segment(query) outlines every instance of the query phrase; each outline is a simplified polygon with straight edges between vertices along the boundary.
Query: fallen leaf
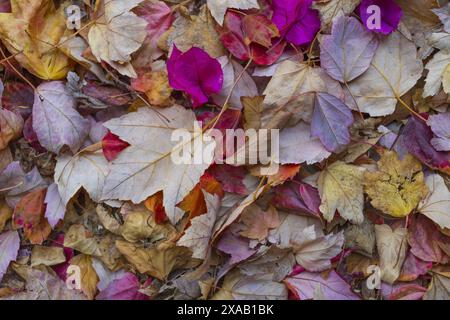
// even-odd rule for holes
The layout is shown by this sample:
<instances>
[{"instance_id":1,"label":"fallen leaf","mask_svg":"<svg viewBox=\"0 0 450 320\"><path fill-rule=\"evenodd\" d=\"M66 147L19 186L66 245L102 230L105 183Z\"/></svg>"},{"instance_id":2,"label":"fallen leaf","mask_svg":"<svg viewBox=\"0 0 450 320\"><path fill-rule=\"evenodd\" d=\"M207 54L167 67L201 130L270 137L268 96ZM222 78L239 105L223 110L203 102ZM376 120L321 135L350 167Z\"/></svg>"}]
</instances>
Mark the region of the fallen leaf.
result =
<instances>
[{"instance_id":1,"label":"fallen leaf","mask_svg":"<svg viewBox=\"0 0 450 320\"><path fill-rule=\"evenodd\" d=\"M0 108L0 151L6 148L10 142L20 137L21 136L24 123L23 118L15 113L6 109Z\"/></svg>"},{"instance_id":2,"label":"fallen leaf","mask_svg":"<svg viewBox=\"0 0 450 320\"><path fill-rule=\"evenodd\" d=\"M130 10L140 4L144 0L133 0L124 2L119 0L102 0L98 5L98 9L94 18L94 24L90 27L88 35L88 40L93 54L99 62L104 61L124 75L135 78L137 75L131 63L131 54L137 51L143 43L147 35L146 27L147 23L145 19L139 17Z\"/></svg>"},{"instance_id":3,"label":"fallen leaf","mask_svg":"<svg viewBox=\"0 0 450 320\"><path fill-rule=\"evenodd\" d=\"M426 216L436 223L442 228L450 229L450 192L444 180L440 175L436 174L431 174L425 178L425 182L430 192L426 198L422 199L418 207L418 211Z\"/></svg>"},{"instance_id":4,"label":"fallen leaf","mask_svg":"<svg viewBox=\"0 0 450 320\"><path fill-rule=\"evenodd\" d=\"M211 57L216 58L224 55L225 53L224 49L219 39L219 35L216 29L214 21L206 5L204 5L200 10L199 15L186 17L181 14L174 22L167 41L170 49L175 45L176 45L178 49L184 52L193 47L197 47L202 49L208 53Z\"/></svg>"},{"instance_id":5,"label":"fallen leaf","mask_svg":"<svg viewBox=\"0 0 450 320\"><path fill-rule=\"evenodd\" d=\"M423 62L418 58L415 45L397 31L396 31L380 42L377 50L369 68L366 72L356 79L349 83L346 95L346 100L352 109L367 113L373 117L393 114L398 99L408 92L416 83L421 76L423 71Z\"/></svg>"},{"instance_id":6,"label":"fallen leaf","mask_svg":"<svg viewBox=\"0 0 450 320\"><path fill-rule=\"evenodd\" d=\"M40 144L48 150L58 154L63 146L68 145L74 154L79 150L88 133L89 127L89 122L80 115L75 108L76 102L63 83L54 81L41 84L37 89L33 106L33 128L37 135Z\"/></svg>"},{"instance_id":7,"label":"fallen leaf","mask_svg":"<svg viewBox=\"0 0 450 320\"><path fill-rule=\"evenodd\" d=\"M431 60L426 64L425 68L429 71L426 79L426 83L424 88L423 95L424 98L436 95L441 88L444 80L444 74L446 69L450 63L450 53L445 51L440 51L435 54Z\"/></svg>"},{"instance_id":8,"label":"fallen leaf","mask_svg":"<svg viewBox=\"0 0 450 320\"><path fill-rule=\"evenodd\" d=\"M321 172L318 180L319 192L321 200L320 210L323 214L325 219L330 222L333 220L336 210L338 211L341 217L354 223L359 224L363 222L363 206L364 202L363 193L363 179L364 173L363 169L353 165L348 165L338 160Z\"/></svg>"},{"instance_id":9,"label":"fallen leaf","mask_svg":"<svg viewBox=\"0 0 450 320\"><path fill-rule=\"evenodd\" d=\"M338 98L327 93L322 93L318 92L315 96L314 111L312 116L311 129L311 136L318 137L328 151L337 153L345 147L350 141L350 134L348 129L354 120L350 109L340 100Z\"/></svg>"},{"instance_id":10,"label":"fallen leaf","mask_svg":"<svg viewBox=\"0 0 450 320\"><path fill-rule=\"evenodd\" d=\"M264 211L256 205L251 205L242 213L241 218L242 223L247 227L239 234L250 239L255 239L261 241L265 239L268 235L268 231L279 226L280 222L278 218L277 210L273 207L269 207L268 211Z\"/></svg>"},{"instance_id":11,"label":"fallen leaf","mask_svg":"<svg viewBox=\"0 0 450 320\"><path fill-rule=\"evenodd\" d=\"M433 132L435 137L431 139L431 143L434 148L438 151L450 151L450 113L443 113L439 114L430 116L427 122Z\"/></svg>"},{"instance_id":12,"label":"fallen leaf","mask_svg":"<svg viewBox=\"0 0 450 320\"><path fill-rule=\"evenodd\" d=\"M87 151L85 152L81 152L72 157L68 155L62 155L57 158L54 180L57 185L59 193L65 207L72 197L82 188L88 192L92 200L99 201L101 197L105 181L106 178L109 172L109 166L101 151L91 152Z\"/></svg>"},{"instance_id":13,"label":"fallen leaf","mask_svg":"<svg viewBox=\"0 0 450 320\"><path fill-rule=\"evenodd\" d=\"M359 297L351 291L350 287L335 271L331 271L327 276L321 276L321 274L315 273L304 272L294 276L287 277L284 281L290 291L292 291L298 299L303 300L359 300Z\"/></svg>"},{"instance_id":14,"label":"fallen leaf","mask_svg":"<svg viewBox=\"0 0 450 320\"><path fill-rule=\"evenodd\" d=\"M398 228L393 230L387 225L375 225L376 242L380 259L381 279L391 284L395 282L399 276L401 271L401 268L406 257L407 243L407 230L404 228Z\"/></svg>"},{"instance_id":15,"label":"fallen leaf","mask_svg":"<svg viewBox=\"0 0 450 320\"><path fill-rule=\"evenodd\" d=\"M321 52L321 66L331 77L343 83L347 83L362 75L369 67L379 43L375 35L366 31L356 18L341 16L335 20L334 19L331 35L324 35L321 40L320 44Z\"/></svg>"},{"instance_id":16,"label":"fallen leaf","mask_svg":"<svg viewBox=\"0 0 450 320\"><path fill-rule=\"evenodd\" d=\"M31 266L33 267L41 265L50 266L58 265L58 264L66 262L66 258L64 254L64 251L62 247L53 247L39 246L37 245L33 247L31 254Z\"/></svg>"},{"instance_id":17,"label":"fallen leaf","mask_svg":"<svg viewBox=\"0 0 450 320\"><path fill-rule=\"evenodd\" d=\"M7 231L0 234L0 282L6 272L11 261L15 261L17 257L20 246L20 239L19 235L17 231Z\"/></svg>"},{"instance_id":18,"label":"fallen leaf","mask_svg":"<svg viewBox=\"0 0 450 320\"><path fill-rule=\"evenodd\" d=\"M69 59L57 46L64 35L70 34L70 32L66 27L65 5L61 5L58 9L51 0L28 0L25 2L17 0L11 0L12 13L0 13L0 37L3 43L11 53L16 55L15 58L20 64L33 74L42 79L49 80L54 80L63 79L72 67L72 64Z\"/></svg>"},{"instance_id":19,"label":"fallen leaf","mask_svg":"<svg viewBox=\"0 0 450 320\"><path fill-rule=\"evenodd\" d=\"M178 240L177 245L190 248L193 253L191 257L199 259L206 259L211 243L212 234L220 206L220 200L219 196L210 194L204 191L203 193L207 208L207 212L192 219L191 222L191 226L186 230L184 235Z\"/></svg>"},{"instance_id":20,"label":"fallen leaf","mask_svg":"<svg viewBox=\"0 0 450 320\"><path fill-rule=\"evenodd\" d=\"M364 175L364 191L368 194L371 199L371 204L382 212L398 218L404 217L411 213L428 193L428 189L426 186L421 164L410 155L406 155L403 160L399 160L397 154L393 151L386 151L381 155L381 159L377 162L379 171L373 172L366 171Z\"/></svg>"},{"instance_id":21,"label":"fallen leaf","mask_svg":"<svg viewBox=\"0 0 450 320\"><path fill-rule=\"evenodd\" d=\"M70 261L70 265L76 266L80 267L81 287L82 292L86 295L89 300L93 300L97 291L97 284L99 279L95 270L92 265L92 260L90 256L82 254L73 257Z\"/></svg>"},{"instance_id":22,"label":"fallen leaf","mask_svg":"<svg viewBox=\"0 0 450 320\"><path fill-rule=\"evenodd\" d=\"M57 183L53 183L48 187L45 199L46 208L45 213L45 217L48 221L51 227L53 228L57 225L59 221L64 219L66 209L62 199L59 193Z\"/></svg>"},{"instance_id":23,"label":"fallen leaf","mask_svg":"<svg viewBox=\"0 0 450 320\"><path fill-rule=\"evenodd\" d=\"M163 280L167 278L172 271L186 266L189 262L190 250L184 247L179 247L173 246L162 249L154 248L143 248L123 240L116 240L116 247L125 257L139 272L148 274L158 279Z\"/></svg>"},{"instance_id":24,"label":"fallen leaf","mask_svg":"<svg viewBox=\"0 0 450 320\"><path fill-rule=\"evenodd\" d=\"M207 0L207 5L212 15L219 25L222 25L224 20L225 14L228 8L241 9L246 9L259 8L258 1L256 0Z\"/></svg>"},{"instance_id":25,"label":"fallen leaf","mask_svg":"<svg viewBox=\"0 0 450 320\"><path fill-rule=\"evenodd\" d=\"M193 128L195 121L194 113L179 106L168 107L157 112L150 109L140 109L136 112L128 114L120 118L106 122L105 126L122 139L132 145L124 150L112 164L111 170L106 179L102 199L109 199L130 200L138 204L161 189L164 193L164 205L167 215L172 223L177 223L185 213L180 209L175 207L192 189L211 162L214 150L209 147L207 157L203 157L210 162L194 165L178 164L173 163L171 154L177 151L177 142L170 139L172 132L178 128ZM202 136L195 135L194 145L203 145ZM151 137L156 144L149 144L145 137ZM136 193L137 188L141 191Z\"/></svg>"},{"instance_id":26,"label":"fallen leaf","mask_svg":"<svg viewBox=\"0 0 450 320\"><path fill-rule=\"evenodd\" d=\"M307 124L303 122L299 122L296 126L283 129L280 133L279 157L281 164L300 164L306 162L306 164L311 164L319 162L327 158L331 155L325 148L317 137L312 137L311 131L311 127ZM292 152L293 149L300 150L297 152Z\"/></svg>"},{"instance_id":27,"label":"fallen leaf","mask_svg":"<svg viewBox=\"0 0 450 320\"><path fill-rule=\"evenodd\" d=\"M24 196L15 207L13 217L13 225L16 229L23 228L25 237L33 244L42 244L47 239L51 232L51 227L44 216L45 212L45 206L44 201L46 193L46 189L42 189L33 191Z\"/></svg>"}]
</instances>

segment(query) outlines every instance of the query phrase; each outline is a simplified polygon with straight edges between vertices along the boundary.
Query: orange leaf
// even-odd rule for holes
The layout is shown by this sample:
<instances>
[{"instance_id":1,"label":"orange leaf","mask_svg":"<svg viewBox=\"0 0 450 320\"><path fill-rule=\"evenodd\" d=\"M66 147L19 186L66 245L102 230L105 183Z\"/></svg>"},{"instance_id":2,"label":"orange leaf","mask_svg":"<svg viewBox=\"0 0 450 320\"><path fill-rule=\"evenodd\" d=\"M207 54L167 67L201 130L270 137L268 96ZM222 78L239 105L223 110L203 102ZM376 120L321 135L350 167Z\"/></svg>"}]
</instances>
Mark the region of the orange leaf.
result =
<instances>
[{"instance_id":1,"label":"orange leaf","mask_svg":"<svg viewBox=\"0 0 450 320\"><path fill-rule=\"evenodd\" d=\"M22 198L16 206L13 215L13 227L16 229L23 228L25 237L33 244L42 244L48 237L51 232L51 227L45 217L44 217L46 205L44 203L46 193L46 189L40 189L29 193Z\"/></svg>"}]
</instances>

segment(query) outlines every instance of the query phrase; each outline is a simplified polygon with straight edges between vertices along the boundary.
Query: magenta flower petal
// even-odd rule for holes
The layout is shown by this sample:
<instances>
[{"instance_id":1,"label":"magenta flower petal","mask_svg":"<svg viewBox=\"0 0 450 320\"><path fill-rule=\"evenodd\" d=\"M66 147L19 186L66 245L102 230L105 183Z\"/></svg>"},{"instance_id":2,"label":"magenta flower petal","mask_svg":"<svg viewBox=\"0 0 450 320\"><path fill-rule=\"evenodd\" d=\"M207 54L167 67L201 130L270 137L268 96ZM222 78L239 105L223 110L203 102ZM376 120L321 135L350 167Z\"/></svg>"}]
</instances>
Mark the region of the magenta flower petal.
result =
<instances>
[{"instance_id":1,"label":"magenta flower petal","mask_svg":"<svg viewBox=\"0 0 450 320\"><path fill-rule=\"evenodd\" d=\"M364 25L368 30L387 35L391 33L396 30L399 24L401 18L403 14L402 9L392 0L362 0L359 9L361 19ZM378 6L380 9L381 18L380 16L380 24L379 28L371 26L372 22L368 19L375 13L367 8L373 5Z\"/></svg>"},{"instance_id":2,"label":"magenta flower petal","mask_svg":"<svg viewBox=\"0 0 450 320\"><path fill-rule=\"evenodd\" d=\"M307 45L313 40L316 34L320 29L321 24L318 11L311 9L312 0L274 0L272 4L274 13L271 21L278 27L282 36L284 36L286 40L296 45Z\"/></svg>"},{"instance_id":3,"label":"magenta flower petal","mask_svg":"<svg viewBox=\"0 0 450 320\"><path fill-rule=\"evenodd\" d=\"M223 72L220 63L215 59L209 56L206 52L199 48L194 47L183 53L174 45L172 54L167 63L168 76L170 86L177 90L183 91L190 96L194 107L200 106L207 102L211 94L220 92L223 84Z\"/></svg>"}]
</instances>

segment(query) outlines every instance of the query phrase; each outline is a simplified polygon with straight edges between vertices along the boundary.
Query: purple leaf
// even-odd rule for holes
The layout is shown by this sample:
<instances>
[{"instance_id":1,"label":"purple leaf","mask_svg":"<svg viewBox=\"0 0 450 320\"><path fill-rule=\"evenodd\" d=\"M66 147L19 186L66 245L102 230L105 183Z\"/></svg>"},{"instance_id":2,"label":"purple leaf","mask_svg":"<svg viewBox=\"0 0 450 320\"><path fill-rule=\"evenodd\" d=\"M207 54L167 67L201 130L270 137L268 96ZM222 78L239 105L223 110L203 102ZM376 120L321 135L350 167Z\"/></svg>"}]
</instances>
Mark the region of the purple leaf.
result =
<instances>
[{"instance_id":1,"label":"purple leaf","mask_svg":"<svg viewBox=\"0 0 450 320\"><path fill-rule=\"evenodd\" d=\"M147 300L150 298L148 296L139 292L140 287L140 283L137 277L132 273L128 272L120 279L115 280L109 284L107 288L99 293L96 300Z\"/></svg>"},{"instance_id":2,"label":"purple leaf","mask_svg":"<svg viewBox=\"0 0 450 320\"><path fill-rule=\"evenodd\" d=\"M311 135L319 138L329 152L338 152L350 142L349 126L353 123L354 119L350 109L339 99L327 93L319 92L315 95L314 109L311 126Z\"/></svg>"},{"instance_id":3,"label":"purple leaf","mask_svg":"<svg viewBox=\"0 0 450 320\"><path fill-rule=\"evenodd\" d=\"M79 150L89 131L89 121L83 118L75 109L75 100L67 90L63 82L57 81L43 83L37 88L33 108L33 128L36 133L40 143L44 147L48 150L58 154L61 148L66 144L75 153Z\"/></svg>"},{"instance_id":4,"label":"purple leaf","mask_svg":"<svg viewBox=\"0 0 450 320\"><path fill-rule=\"evenodd\" d=\"M226 164L213 164L208 170L209 173L222 184L223 190L227 192L245 195L250 194L246 187L243 181L246 175L246 171L244 167L237 167Z\"/></svg>"},{"instance_id":5,"label":"purple leaf","mask_svg":"<svg viewBox=\"0 0 450 320\"><path fill-rule=\"evenodd\" d=\"M8 231L0 234L0 283L11 261L14 261L17 257L18 252L20 245L20 240L19 235L17 231Z\"/></svg>"},{"instance_id":6,"label":"purple leaf","mask_svg":"<svg viewBox=\"0 0 450 320\"><path fill-rule=\"evenodd\" d=\"M422 120L412 116L409 120L403 131L402 142L410 153L420 160L423 163L431 168L440 170L447 173L450 173L450 153L437 151L431 143L433 136L431 128Z\"/></svg>"},{"instance_id":7,"label":"purple leaf","mask_svg":"<svg viewBox=\"0 0 450 320\"><path fill-rule=\"evenodd\" d=\"M403 14L402 9L392 0L362 0L362 1L359 7L360 16L363 23L368 30L387 35L391 33L396 30L399 24L401 18ZM376 11L373 11L371 6L376 6L379 8L380 18L379 20L380 24L378 27L376 24L376 19L373 19L377 13Z\"/></svg>"},{"instance_id":8,"label":"purple leaf","mask_svg":"<svg viewBox=\"0 0 450 320\"><path fill-rule=\"evenodd\" d=\"M48 221L52 228L54 228L58 222L64 218L65 214L65 206L60 196L57 185L56 183L53 183L48 187L45 199L46 208L45 215Z\"/></svg>"},{"instance_id":9,"label":"purple leaf","mask_svg":"<svg viewBox=\"0 0 450 320\"><path fill-rule=\"evenodd\" d=\"M8 205L12 208L14 208L21 198L26 194L30 192L38 189L47 187L47 183L44 181L36 167L33 168L30 172L26 173L21 168L19 161L16 161L9 164L3 171L0 175L0 186L8 190L5 191L6 195L5 199Z\"/></svg>"},{"instance_id":10,"label":"purple leaf","mask_svg":"<svg viewBox=\"0 0 450 320\"><path fill-rule=\"evenodd\" d=\"M383 282L381 286L381 294L385 300L421 300L427 289L417 284L413 283L408 283L406 284L402 283L391 285Z\"/></svg>"},{"instance_id":11,"label":"purple leaf","mask_svg":"<svg viewBox=\"0 0 450 320\"><path fill-rule=\"evenodd\" d=\"M356 18L342 16L334 20L331 35L324 35L320 46L321 52L320 56L322 68L333 78L343 83L349 82L364 73L369 67L379 43L375 35L366 31Z\"/></svg>"},{"instance_id":12,"label":"purple leaf","mask_svg":"<svg viewBox=\"0 0 450 320\"><path fill-rule=\"evenodd\" d=\"M446 236L440 232L438 227L429 219L425 216L417 213L411 220L411 224L408 229L408 242L411 247L411 251L415 256L424 261L445 264L449 262L449 258L442 248L450 245L450 237Z\"/></svg>"},{"instance_id":13,"label":"purple leaf","mask_svg":"<svg viewBox=\"0 0 450 320\"><path fill-rule=\"evenodd\" d=\"M209 56L206 52L199 48L194 47L183 53L174 45L172 53L167 63L169 83L172 88L186 92L191 97L194 107L198 107L208 102L209 96L215 93L219 93L222 88L223 82L223 72L220 63L215 59Z\"/></svg>"},{"instance_id":14,"label":"purple leaf","mask_svg":"<svg viewBox=\"0 0 450 320\"><path fill-rule=\"evenodd\" d=\"M281 210L291 210L300 213L312 215L318 217L320 217L319 207L321 202L317 189L309 185L295 181L288 181L282 185L274 188L274 197L272 198L271 203Z\"/></svg>"},{"instance_id":15,"label":"purple leaf","mask_svg":"<svg viewBox=\"0 0 450 320\"><path fill-rule=\"evenodd\" d=\"M273 12L272 22L279 28L280 33L287 41L299 46L309 44L314 38L316 34L320 29L321 24L318 11L311 9L312 0L272 0Z\"/></svg>"},{"instance_id":16,"label":"purple leaf","mask_svg":"<svg viewBox=\"0 0 450 320\"><path fill-rule=\"evenodd\" d=\"M217 249L232 256L226 264L233 265L247 259L254 254L256 250L249 248L249 240L234 234L231 230L227 230L220 239L217 244Z\"/></svg>"},{"instance_id":17,"label":"purple leaf","mask_svg":"<svg viewBox=\"0 0 450 320\"><path fill-rule=\"evenodd\" d=\"M400 276L400 280L405 281L411 281L415 280L420 276L426 274L433 266L432 262L427 262L423 261L416 257L410 251L407 256L404 262L402 267L402 271Z\"/></svg>"},{"instance_id":18,"label":"purple leaf","mask_svg":"<svg viewBox=\"0 0 450 320\"><path fill-rule=\"evenodd\" d=\"M284 281L290 290L301 300L307 300L311 299L318 300L359 300L359 297L351 291L350 287L333 269L327 276L323 276L319 273L303 272L294 276L288 277Z\"/></svg>"},{"instance_id":19,"label":"purple leaf","mask_svg":"<svg viewBox=\"0 0 450 320\"><path fill-rule=\"evenodd\" d=\"M450 151L450 113L443 113L439 114L430 116L427 122L436 137L431 139L431 143L436 150L441 151Z\"/></svg>"}]
</instances>

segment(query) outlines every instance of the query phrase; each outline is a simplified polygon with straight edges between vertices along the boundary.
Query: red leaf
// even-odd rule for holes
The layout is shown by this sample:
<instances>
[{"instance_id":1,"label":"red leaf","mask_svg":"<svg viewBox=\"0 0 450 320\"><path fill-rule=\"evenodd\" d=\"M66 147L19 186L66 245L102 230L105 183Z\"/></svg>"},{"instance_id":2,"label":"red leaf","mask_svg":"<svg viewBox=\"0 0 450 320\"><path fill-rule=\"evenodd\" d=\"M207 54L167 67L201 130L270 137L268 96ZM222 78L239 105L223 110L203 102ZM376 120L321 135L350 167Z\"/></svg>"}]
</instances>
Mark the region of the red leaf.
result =
<instances>
[{"instance_id":1,"label":"red leaf","mask_svg":"<svg viewBox=\"0 0 450 320\"><path fill-rule=\"evenodd\" d=\"M129 146L129 144L125 141L121 140L118 136L113 134L109 131L108 132L103 139L102 142L103 153L105 157L108 161L111 161L115 159L123 150Z\"/></svg>"}]
</instances>

